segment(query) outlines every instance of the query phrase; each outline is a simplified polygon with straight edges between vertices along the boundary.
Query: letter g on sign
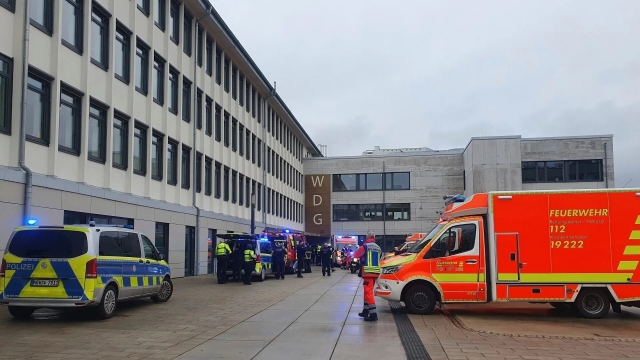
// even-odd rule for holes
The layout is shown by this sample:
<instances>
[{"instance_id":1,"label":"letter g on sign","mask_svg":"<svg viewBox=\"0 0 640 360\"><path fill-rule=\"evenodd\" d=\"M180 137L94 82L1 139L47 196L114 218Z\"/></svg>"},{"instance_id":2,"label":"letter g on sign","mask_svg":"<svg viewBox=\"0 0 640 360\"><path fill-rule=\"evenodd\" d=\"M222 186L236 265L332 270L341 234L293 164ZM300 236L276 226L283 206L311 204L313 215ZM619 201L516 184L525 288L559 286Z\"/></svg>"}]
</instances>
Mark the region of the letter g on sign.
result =
<instances>
[{"instance_id":1,"label":"letter g on sign","mask_svg":"<svg viewBox=\"0 0 640 360\"><path fill-rule=\"evenodd\" d=\"M320 225L322 224L322 220L321 216L322 216L321 214L317 214L313 216L313 220L316 225Z\"/></svg>"}]
</instances>

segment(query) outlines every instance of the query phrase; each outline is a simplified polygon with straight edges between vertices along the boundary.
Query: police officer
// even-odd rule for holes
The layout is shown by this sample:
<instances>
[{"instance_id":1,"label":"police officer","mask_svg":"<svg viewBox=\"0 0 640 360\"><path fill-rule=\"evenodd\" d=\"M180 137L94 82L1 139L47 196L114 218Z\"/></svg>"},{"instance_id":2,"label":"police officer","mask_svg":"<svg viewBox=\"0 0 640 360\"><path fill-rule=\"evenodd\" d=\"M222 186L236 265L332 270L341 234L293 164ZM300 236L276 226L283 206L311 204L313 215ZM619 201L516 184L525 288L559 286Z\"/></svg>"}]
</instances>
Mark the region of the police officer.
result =
<instances>
[{"instance_id":1,"label":"police officer","mask_svg":"<svg viewBox=\"0 0 640 360\"><path fill-rule=\"evenodd\" d=\"M301 276L302 269L304 266L304 260L306 249L306 247L303 241L300 241L296 248L297 266L297 277L299 278L303 278L302 274Z\"/></svg>"},{"instance_id":2,"label":"police officer","mask_svg":"<svg viewBox=\"0 0 640 360\"><path fill-rule=\"evenodd\" d=\"M382 252L381 248L375 243L375 233L372 231L368 231L365 243L356 250L353 256L361 259L360 275L363 279L364 295L364 307L362 312L357 315L363 317L365 321L378 321L374 292L375 283L380 274L380 260Z\"/></svg>"},{"instance_id":3,"label":"police officer","mask_svg":"<svg viewBox=\"0 0 640 360\"><path fill-rule=\"evenodd\" d=\"M251 244L247 244L244 253L244 274L243 283L246 285L251 285L251 279L252 273L255 267L255 263L256 257L255 253Z\"/></svg>"},{"instance_id":4,"label":"police officer","mask_svg":"<svg viewBox=\"0 0 640 360\"><path fill-rule=\"evenodd\" d=\"M272 257L272 261L274 268L275 274L275 278L284 280L285 272L285 251L282 246L281 242L276 242L276 247L273 252Z\"/></svg>"},{"instance_id":5,"label":"police officer","mask_svg":"<svg viewBox=\"0 0 640 360\"><path fill-rule=\"evenodd\" d=\"M322 247L319 243L316 248L316 253L317 255L315 260L316 265L319 266L322 264L322 255L323 245Z\"/></svg>"},{"instance_id":6,"label":"police officer","mask_svg":"<svg viewBox=\"0 0 640 360\"><path fill-rule=\"evenodd\" d=\"M304 260L305 270L306 273L311 273L311 267L312 255L313 251L311 245L307 243L305 251L305 256Z\"/></svg>"},{"instance_id":7,"label":"police officer","mask_svg":"<svg viewBox=\"0 0 640 360\"><path fill-rule=\"evenodd\" d=\"M228 244L222 240L220 240L216 248L215 252L217 260L217 276L219 284L225 284L227 281L227 277L226 273L227 269L228 258L231 253L231 250Z\"/></svg>"},{"instance_id":8,"label":"police officer","mask_svg":"<svg viewBox=\"0 0 640 360\"><path fill-rule=\"evenodd\" d=\"M332 251L328 244L325 244L321 251L322 271L324 277L326 272L330 277L331 275Z\"/></svg>"},{"instance_id":9,"label":"police officer","mask_svg":"<svg viewBox=\"0 0 640 360\"><path fill-rule=\"evenodd\" d=\"M236 243L233 253L232 257L233 261L233 282L240 282L241 278L241 270L243 266L244 259L243 256L243 252L242 252L238 243Z\"/></svg>"}]
</instances>

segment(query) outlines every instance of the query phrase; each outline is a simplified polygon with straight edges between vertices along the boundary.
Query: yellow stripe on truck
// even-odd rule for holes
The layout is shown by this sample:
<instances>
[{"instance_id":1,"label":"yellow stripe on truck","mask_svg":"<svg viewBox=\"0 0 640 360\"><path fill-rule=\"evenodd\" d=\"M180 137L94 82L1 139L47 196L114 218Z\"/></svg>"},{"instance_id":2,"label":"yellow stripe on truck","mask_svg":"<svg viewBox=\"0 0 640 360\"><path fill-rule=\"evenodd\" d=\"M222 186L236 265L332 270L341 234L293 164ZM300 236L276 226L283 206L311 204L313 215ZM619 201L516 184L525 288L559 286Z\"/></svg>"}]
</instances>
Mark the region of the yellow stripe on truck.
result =
<instances>
[{"instance_id":1,"label":"yellow stripe on truck","mask_svg":"<svg viewBox=\"0 0 640 360\"><path fill-rule=\"evenodd\" d=\"M640 255L640 246L631 245L627 245L625 249L623 254L626 255Z\"/></svg>"},{"instance_id":2,"label":"yellow stripe on truck","mask_svg":"<svg viewBox=\"0 0 640 360\"><path fill-rule=\"evenodd\" d=\"M478 274L432 274L433 278L440 282L478 282Z\"/></svg>"},{"instance_id":3,"label":"yellow stripe on truck","mask_svg":"<svg viewBox=\"0 0 640 360\"><path fill-rule=\"evenodd\" d=\"M631 234L629 239L632 240L640 240L640 230L633 230ZM635 223L638 224L638 222ZM639 218L640 220L640 217Z\"/></svg>"},{"instance_id":4,"label":"yellow stripe on truck","mask_svg":"<svg viewBox=\"0 0 640 360\"><path fill-rule=\"evenodd\" d=\"M558 273L554 274L542 273L536 274L520 274L520 282L523 283L628 283L628 279L632 277L634 273ZM502 273L498 275L498 281L518 281L518 273Z\"/></svg>"},{"instance_id":5,"label":"yellow stripe on truck","mask_svg":"<svg viewBox=\"0 0 640 360\"><path fill-rule=\"evenodd\" d=\"M639 261L620 261L619 265L617 269L619 271L625 271L623 270L631 271L635 271L638 265Z\"/></svg>"}]
</instances>

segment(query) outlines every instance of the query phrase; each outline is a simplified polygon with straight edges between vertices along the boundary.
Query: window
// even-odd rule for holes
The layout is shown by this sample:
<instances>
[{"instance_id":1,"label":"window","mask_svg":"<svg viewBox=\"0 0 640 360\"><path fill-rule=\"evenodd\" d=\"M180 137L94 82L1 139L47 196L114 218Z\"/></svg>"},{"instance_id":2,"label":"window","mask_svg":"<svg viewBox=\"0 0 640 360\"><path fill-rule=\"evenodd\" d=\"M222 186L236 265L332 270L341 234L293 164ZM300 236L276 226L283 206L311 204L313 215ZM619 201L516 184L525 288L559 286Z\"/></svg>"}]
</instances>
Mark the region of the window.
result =
<instances>
[{"instance_id":1,"label":"window","mask_svg":"<svg viewBox=\"0 0 640 360\"><path fill-rule=\"evenodd\" d=\"M118 232L116 231L106 231L99 233L99 256L115 256L120 257L123 255Z\"/></svg>"},{"instance_id":2,"label":"window","mask_svg":"<svg viewBox=\"0 0 640 360\"><path fill-rule=\"evenodd\" d=\"M250 144L251 133L249 129L246 129L245 139L246 149L245 155L247 160L250 160L251 150L251 142Z\"/></svg>"},{"instance_id":3,"label":"window","mask_svg":"<svg viewBox=\"0 0 640 360\"><path fill-rule=\"evenodd\" d=\"M232 145L232 151L236 152L237 150L237 137L238 120L232 117L231 141Z\"/></svg>"},{"instance_id":4,"label":"window","mask_svg":"<svg viewBox=\"0 0 640 360\"><path fill-rule=\"evenodd\" d=\"M206 116L205 125L205 134L209 136L213 135L212 134L213 120L213 108L212 110L213 104L213 100L209 97L207 95L205 102L205 118Z\"/></svg>"},{"instance_id":5,"label":"window","mask_svg":"<svg viewBox=\"0 0 640 360\"><path fill-rule=\"evenodd\" d=\"M243 205L244 201L244 175L240 174L239 177L238 196L238 205L241 206Z\"/></svg>"},{"instance_id":6,"label":"window","mask_svg":"<svg viewBox=\"0 0 640 360\"><path fill-rule=\"evenodd\" d=\"M202 68L203 58L203 39L204 32L202 28L199 28L197 32L196 43L196 49L197 55L196 53L197 65Z\"/></svg>"},{"instance_id":7,"label":"window","mask_svg":"<svg viewBox=\"0 0 640 360\"><path fill-rule=\"evenodd\" d=\"M546 171L547 181L560 182L564 181L564 162L560 161L550 161L546 163Z\"/></svg>"},{"instance_id":8,"label":"window","mask_svg":"<svg viewBox=\"0 0 640 360\"><path fill-rule=\"evenodd\" d=\"M179 44L179 26L180 20L179 22L180 5L176 0L171 0L170 11L169 30L170 38L176 45Z\"/></svg>"},{"instance_id":9,"label":"window","mask_svg":"<svg viewBox=\"0 0 640 360\"><path fill-rule=\"evenodd\" d=\"M192 53L192 17L185 9L184 14L184 22L183 27L184 25L183 35L184 39L183 44L183 49L184 53L190 57Z\"/></svg>"},{"instance_id":10,"label":"window","mask_svg":"<svg viewBox=\"0 0 640 360\"><path fill-rule=\"evenodd\" d=\"M74 51L81 54L83 49L83 0L64 0L62 3L62 13L61 34L62 44Z\"/></svg>"},{"instance_id":11,"label":"window","mask_svg":"<svg viewBox=\"0 0 640 360\"><path fill-rule=\"evenodd\" d=\"M252 88L251 99L252 117L255 118L256 116L256 89L254 88Z\"/></svg>"},{"instance_id":12,"label":"window","mask_svg":"<svg viewBox=\"0 0 640 360\"><path fill-rule=\"evenodd\" d=\"M242 107L244 106L244 84L245 78L243 74L241 72L239 76L239 81L238 85L239 89L239 98L238 103L239 101L239 106Z\"/></svg>"},{"instance_id":13,"label":"window","mask_svg":"<svg viewBox=\"0 0 640 360\"><path fill-rule=\"evenodd\" d=\"M402 203L400 204L386 204L386 221L410 220L410 203Z\"/></svg>"},{"instance_id":14,"label":"window","mask_svg":"<svg viewBox=\"0 0 640 360\"><path fill-rule=\"evenodd\" d=\"M50 79L46 79L34 73L30 73L28 80L27 109L26 136L28 140L48 146L49 142L50 106L50 98L51 94L50 83ZM9 118L5 121L11 121Z\"/></svg>"},{"instance_id":15,"label":"window","mask_svg":"<svg viewBox=\"0 0 640 360\"><path fill-rule=\"evenodd\" d=\"M401 173L385 173L385 190L410 190L410 172L403 172Z\"/></svg>"},{"instance_id":16,"label":"window","mask_svg":"<svg viewBox=\"0 0 640 360\"><path fill-rule=\"evenodd\" d=\"M174 68L170 66L169 71L169 90L168 99L169 103L168 106L168 110L172 113L177 115L178 111L178 86L179 72Z\"/></svg>"},{"instance_id":17,"label":"window","mask_svg":"<svg viewBox=\"0 0 640 360\"><path fill-rule=\"evenodd\" d=\"M189 123L191 119L190 120L191 112L191 104L190 106L191 98L191 83L188 79L183 76L183 80L182 103L182 119Z\"/></svg>"},{"instance_id":18,"label":"window","mask_svg":"<svg viewBox=\"0 0 640 360\"><path fill-rule=\"evenodd\" d=\"M224 88L225 92L229 93L230 87L230 81L229 77L230 75L229 71L230 66L230 62L229 58L225 56L224 61Z\"/></svg>"},{"instance_id":19,"label":"window","mask_svg":"<svg viewBox=\"0 0 640 360\"><path fill-rule=\"evenodd\" d=\"M231 85L232 89L232 97L235 101L237 98L237 76L238 70L236 66L233 66L232 71Z\"/></svg>"},{"instance_id":20,"label":"window","mask_svg":"<svg viewBox=\"0 0 640 360\"><path fill-rule=\"evenodd\" d=\"M155 54L154 59L154 73L153 84L154 88L153 97L154 102L155 102L163 107L164 101L164 81L165 65L165 61L157 54Z\"/></svg>"},{"instance_id":21,"label":"window","mask_svg":"<svg viewBox=\"0 0 640 360\"><path fill-rule=\"evenodd\" d=\"M223 195L223 200L225 201L229 201L229 171L230 171L229 167L225 166L224 168L223 187L224 190Z\"/></svg>"},{"instance_id":22,"label":"window","mask_svg":"<svg viewBox=\"0 0 640 360\"><path fill-rule=\"evenodd\" d=\"M196 168L196 192L199 193L202 191L202 159L203 155L197 151L196 156L196 160L195 164Z\"/></svg>"},{"instance_id":23,"label":"window","mask_svg":"<svg viewBox=\"0 0 640 360\"><path fill-rule=\"evenodd\" d=\"M246 198L245 203L246 208L249 208L251 204L251 197L250 188L251 180L247 175L245 178L245 194Z\"/></svg>"},{"instance_id":24,"label":"window","mask_svg":"<svg viewBox=\"0 0 640 360\"><path fill-rule=\"evenodd\" d=\"M91 101L89 112L88 150L88 159L96 162L105 163L106 141L107 106L97 103L96 101Z\"/></svg>"},{"instance_id":25,"label":"window","mask_svg":"<svg viewBox=\"0 0 640 360\"><path fill-rule=\"evenodd\" d=\"M337 222L354 221L383 221L385 216L387 221L395 221L410 220L410 204L406 203L401 204L386 204L386 212L382 213L384 208L383 204L333 204L333 221Z\"/></svg>"},{"instance_id":26,"label":"window","mask_svg":"<svg viewBox=\"0 0 640 360\"><path fill-rule=\"evenodd\" d=\"M209 37L207 35L206 42L206 64L205 66L206 74L210 76L212 75L213 63L212 55L213 47L213 40Z\"/></svg>"},{"instance_id":27,"label":"window","mask_svg":"<svg viewBox=\"0 0 640 360\"><path fill-rule=\"evenodd\" d=\"M403 173L385 173L383 184L383 173L355 174L333 174L333 191L337 192L344 191L375 191L382 190L383 186L388 190L406 190L410 189L410 185L409 181L410 175L408 172Z\"/></svg>"},{"instance_id":28,"label":"window","mask_svg":"<svg viewBox=\"0 0 640 360\"><path fill-rule=\"evenodd\" d=\"M128 150L128 117L123 114L116 112L114 116L113 123L112 162L112 166L120 169L127 170Z\"/></svg>"},{"instance_id":29,"label":"window","mask_svg":"<svg viewBox=\"0 0 640 360\"><path fill-rule=\"evenodd\" d=\"M221 170L222 172L221 167L222 166L219 162L215 162L215 187L214 194L215 198L220 199L221 197L221 175L222 177Z\"/></svg>"},{"instance_id":30,"label":"window","mask_svg":"<svg viewBox=\"0 0 640 360\"><path fill-rule=\"evenodd\" d=\"M152 179L160 181L163 179L163 147L164 135L158 132L154 131L152 137L151 159L152 171Z\"/></svg>"},{"instance_id":31,"label":"window","mask_svg":"<svg viewBox=\"0 0 640 360\"><path fill-rule=\"evenodd\" d=\"M142 42L140 38L137 38L136 49L135 87L137 91L146 96L148 92L148 84L149 62L149 47Z\"/></svg>"},{"instance_id":32,"label":"window","mask_svg":"<svg viewBox=\"0 0 640 360\"><path fill-rule=\"evenodd\" d=\"M166 16L166 12L165 8L166 4L166 0L154 0L154 22L157 27L163 31L165 30Z\"/></svg>"},{"instance_id":33,"label":"window","mask_svg":"<svg viewBox=\"0 0 640 360\"><path fill-rule=\"evenodd\" d=\"M237 171L233 170L232 172L231 181L231 202L235 204L237 201Z\"/></svg>"},{"instance_id":34,"label":"window","mask_svg":"<svg viewBox=\"0 0 640 360\"><path fill-rule=\"evenodd\" d=\"M258 183L257 186L257 201L257 211L261 211L262 207L262 184Z\"/></svg>"},{"instance_id":35,"label":"window","mask_svg":"<svg viewBox=\"0 0 640 360\"><path fill-rule=\"evenodd\" d=\"M256 164L256 136L254 135L252 135L251 144L252 151L251 155L252 163Z\"/></svg>"},{"instance_id":36,"label":"window","mask_svg":"<svg viewBox=\"0 0 640 360\"><path fill-rule=\"evenodd\" d=\"M0 0L0 6L4 7L10 11L13 12L15 12L15 0Z\"/></svg>"},{"instance_id":37,"label":"window","mask_svg":"<svg viewBox=\"0 0 640 360\"><path fill-rule=\"evenodd\" d=\"M256 206L257 202L256 195L256 181L254 180L252 180L251 185L251 200L252 204L250 205Z\"/></svg>"},{"instance_id":38,"label":"window","mask_svg":"<svg viewBox=\"0 0 640 360\"><path fill-rule=\"evenodd\" d=\"M271 189L269 189L268 187L265 189L266 193L266 198L267 196L265 207L268 214L271 214L271 209L272 205L271 200Z\"/></svg>"},{"instance_id":39,"label":"window","mask_svg":"<svg viewBox=\"0 0 640 360\"><path fill-rule=\"evenodd\" d=\"M168 256L169 252L169 224L163 223L155 223L155 245L158 252L164 256L164 259L167 263L169 260Z\"/></svg>"},{"instance_id":40,"label":"window","mask_svg":"<svg viewBox=\"0 0 640 360\"><path fill-rule=\"evenodd\" d=\"M424 258L437 258L450 256L460 254L471 251L475 248L476 238L476 224L462 224L464 225L454 226L446 230L432 246Z\"/></svg>"},{"instance_id":41,"label":"window","mask_svg":"<svg viewBox=\"0 0 640 360\"><path fill-rule=\"evenodd\" d=\"M202 115L202 101L203 91L199 89L197 90L196 99L196 126L198 130L202 130L202 120L203 122Z\"/></svg>"},{"instance_id":42,"label":"window","mask_svg":"<svg viewBox=\"0 0 640 360\"><path fill-rule=\"evenodd\" d=\"M357 176L354 174L345 174L339 175L335 174L333 177L333 191L350 191L357 190Z\"/></svg>"},{"instance_id":43,"label":"window","mask_svg":"<svg viewBox=\"0 0 640 360\"><path fill-rule=\"evenodd\" d=\"M172 185L177 185L177 168L178 146L178 142L171 139L168 140L167 155L167 184Z\"/></svg>"},{"instance_id":44,"label":"window","mask_svg":"<svg viewBox=\"0 0 640 360\"><path fill-rule=\"evenodd\" d=\"M257 166L260 167L261 167L262 161L262 142L259 138L258 140L257 147Z\"/></svg>"},{"instance_id":45,"label":"window","mask_svg":"<svg viewBox=\"0 0 640 360\"><path fill-rule=\"evenodd\" d=\"M142 242L144 254L145 259L152 259L159 260L159 256L157 251L154 246L151 242L149 238L148 238L144 235L140 235Z\"/></svg>"},{"instance_id":46,"label":"window","mask_svg":"<svg viewBox=\"0 0 640 360\"><path fill-rule=\"evenodd\" d=\"M365 189L370 190L382 190L382 174L366 174L366 187L364 187ZM365 178L361 173L360 177L361 179Z\"/></svg>"},{"instance_id":47,"label":"window","mask_svg":"<svg viewBox=\"0 0 640 360\"><path fill-rule=\"evenodd\" d=\"M222 51L220 50L218 46L216 46L216 65L216 73L215 80L218 85L222 84L221 83L222 73Z\"/></svg>"},{"instance_id":48,"label":"window","mask_svg":"<svg viewBox=\"0 0 640 360\"><path fill-rule=\"evenodd\" d=\"M109 59L109 15L97 2L93 2L91 30L91 62L106 71L108 69Z\"/></svg>"},{"instance_id":49,"label":"window","mask_svg":"<svg viewBox=\"0 0 640 360\"><path fill-rule=\"evenodd\" d=\"M267 132L271 132L272 111L270 107L268 105L267 107L267 120L266 122Z\"/></svg>"},{"instance_id":50,"label":"window","mask_svg":"<svg viewBox=\"0 0 640 360\"><path fill-rule=\"evenodd\" d=\"M216 103L215 114L215 140L219 142L221 141L222 132L221 125L221 116L222 108L218 105Z\"/></svg>"},{"instance_id":51,"label":"window","mask_svg":"<svg viewBox=\"0 0 640 360\"><path fill-rule=\"evenodd\" d=\"M30 9L31 25L35 26L35 27L49 35L53 34L53 8L54 2L50 0L32 0L30 3Z\"/></svg>"},{"instance_id":52,"label":"window","mask_svg":"<svg viewBox=\"0 0 640 360\"><path fill-rule=\"evenodd\" d=\"M133 170L136 175L146 176L146 160L147 138L147 129L145 125L141 124L136 124L134 129L133 164Z\"/></svg>"},{"instance_id":53,"label":"window","mask_svg":"<svg viewBox=\"0 0 640 360\"><path fill-rule=\"evenodd\" d=\"M262 103L262 98L260 94L258 94L257 99L257 122L260 123L261 123L262 119L261 118L262 114L261 113Z\"/></svg>"},{"instance_id":54,"label":"window","mask_svg":"<svg viewBox=\"0 0 640 360\"><path fill-rule=\"evenodd\" d=\"M10 59L0 54L0 132L2 133L11 134L12 102L12 96L13 92L12 88L13 72L13 61Z\"/></svg>"},{"instance_id":55,"label":"window","mask_svg":"<svg viewBox=\"0 0 640 360\"><path fill-rule=\"evenodd\" d=\"M251 110L251 85L247 80L245 85L246 91L246 111L248 114Z\"/></svg>"},{"instance_id":56,"label":"window","mask_svg":"<svg viewBox=\"0 0 640 360\"><path fill-rule=\"evenodd\" d=\"M59 127L58 150L75 155L80 155L81 112L81 95L71 89L66 89L63 84L60 96Z\"/></svg>"},{"instance_id":57,"label":"window","mask_svg":"<svg viewBox=\"0 0 640 360\"><path fill-rule=\"evenodd\" d=\"M137 7L145 16L149 16L150 10L150 0L136 0L137 2Z\"/></svg>"},{"instance_id":58,"label":"window","mask_svg":"<svg viewBox=\"0 0 640 360\"><path fill-rule=\"evenodd\" d=\"M229 125L229 119L230 115L229 113L225 111L224 114L224 124L223 131L224 131L223 135L224 143L223 141L224 146L228 148L230 143L229 138L229 134L230 130Z\"/></svg>"},{"instance_id":59,"label":"window","mask_svg":"<svg viewBox=\"0 0 640 360\"><path fill-rule=\"evenodd\" d=\"M208 157L205 157L205 195L210 196L212 193L212 159Z\"/></svg>"},{"instance_id":60,"label":"window","mask_svg":"<svg viewBox=\"0 0 640 360\"><path fill-rule=\"evenodd\" d=\"M184 189L190 189L190 153L191 149L183 144L182 148L181 165L181 187Z\"/></svg>"},{"instance_id":61,"label":"window","mask_svg":"<svg viewBox=\"0 0 640 360\"><path fill-rule=\"evenodd\" d=\"M361 220L366 221L383 221L383 208L382 204L365 204L360 206L360 216Z\"/></svg>"},{"instance_id":62,"label":"window","mask_svg":"<svg viewBox=\"0 0 640 360\"><path fill-rule=\"evenodd\" d=\"M266 158L265 163L266 168L266 172L269 173L271 172L271 151L270 147L267 146Z\"/></svg>"},{"instance_id":63,"label":"window","mask_svg":"<svg viewBox=\"0 0 640 360\"><path fill-rule=\"evenodd\" d=\"M115 40L115 69L114 73L116 78L127 84L129 83L130 75L130 44L131 32L125 27L117 21Z\"/></svg>"},{"instance_id":64,"label":"window","mask_svg":"<svg viewBox=\"0 0 640 360\"><path fill-rule=\"evenodd\" d=\"M238 137L238 143L239 141L238 148L238 152L240 157L243 157L244 155L244 126L241 124L239 124Z\"/></svg>"},{"instance_id":65,"label":"window","mask_svg":"<svg viewBox=\"0 0 640 360\"><path fill-rule=\"evenodd\" d=\"M600 159L596 160L578 160L558 161L536 162L522 162L522 179L523 183L543 182L598 182L603 181L604 177L603 170L603 160Z\"/></svg>"}]
</instances>

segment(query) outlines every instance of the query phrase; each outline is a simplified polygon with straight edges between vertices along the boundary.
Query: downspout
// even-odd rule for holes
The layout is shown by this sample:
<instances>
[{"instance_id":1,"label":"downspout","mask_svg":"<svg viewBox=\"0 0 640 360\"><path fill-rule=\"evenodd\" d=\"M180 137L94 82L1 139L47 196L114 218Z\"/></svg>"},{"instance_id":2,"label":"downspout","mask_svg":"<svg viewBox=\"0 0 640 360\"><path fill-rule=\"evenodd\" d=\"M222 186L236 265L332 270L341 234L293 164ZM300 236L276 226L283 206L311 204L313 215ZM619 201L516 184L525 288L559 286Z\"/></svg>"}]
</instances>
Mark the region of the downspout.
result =
<instances>
[{"instance_id":1,"label":"downspout","mask_svg":"<svg viewBox=\"0 0 640 360\"><path fill-rule=\"evenodd\" d=\"M386 194L386 184L385 163L383 160L382 165L382 181L383 187L382 191L383 199L383 246L386 247Z\"/></svg>"},{"instance_id":2,"label":"downspout","mask_svg":"<svg viewBox=\"0 0 640 360\"><path fill-rule=\"evenodd\" d=\"M263 104L260 105L263 107L262 116L262 120L263 133L262 140L262 155L263 185L263 190L261 195L262 199L262 212L263 226L264 228L263 233L267 228L267 200L266 202L267 194L267 160L266 144L267 140L266 129L267 123L266 125L267 118L266 114L267 110L267 101L276 94L276 84L274 81L274 86L269 96L264 99Z\"/></svg>"},{"instance_id":3,"label":"downspout","mask_svg":"<svg viewBox=\"0 0 640 360\"><path fill-rule=\"evenodd\" d=\"M24 205L22 222L25 226L30 217L31 204L32 200L32 171L26 165L25 146L26 148L26 115L28 88L27 84L29 61L29 45L30 23L30 11L29 0L24 0L25 7L24 12L24 35L22 67L22 94L19 147L19 166L25 173Z\"/></svg>"},{"instance_id":4,"label":"downspout","mask_svg":"<svg viewBox=\"0 0 640 360\"><path fill-rule=\"evenodd\" d=\"M608 175L608 166L607 143L604 143L604 169L603 173L605 180L605 188L609 188Z\"/></svg>"},{"instance_id":5,"label":"downspout","mask_svg":"<svg viewBox=\"0 0 640 360\"><path fill-rule=\"evenodd\" d=\"M194 272L196 276L199 275L200 261L200 232L200 224L201 210L197 205L197 165L197 148L196 144L197 136L198 107L197 96L197 71L198 67L197 63L198 57L198 51L200 43L204 40L204 36L197 43L198 37L199 23L202 18L211 15L212 6L210 3L206 14L196 20L195 25L195 32L194 36L196 40L193 65L194 66L193 77L193 134L192 181L192 205L196 210L196 226L195 237L196 253L195 251L196 259L195 258L196 268Z\"/></svg>"}]
</instances>

